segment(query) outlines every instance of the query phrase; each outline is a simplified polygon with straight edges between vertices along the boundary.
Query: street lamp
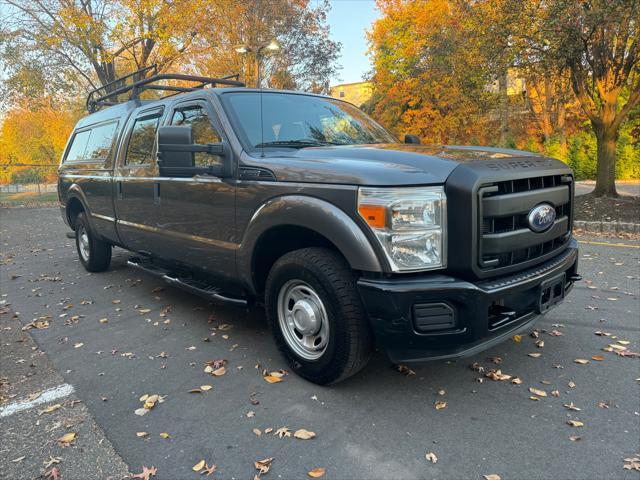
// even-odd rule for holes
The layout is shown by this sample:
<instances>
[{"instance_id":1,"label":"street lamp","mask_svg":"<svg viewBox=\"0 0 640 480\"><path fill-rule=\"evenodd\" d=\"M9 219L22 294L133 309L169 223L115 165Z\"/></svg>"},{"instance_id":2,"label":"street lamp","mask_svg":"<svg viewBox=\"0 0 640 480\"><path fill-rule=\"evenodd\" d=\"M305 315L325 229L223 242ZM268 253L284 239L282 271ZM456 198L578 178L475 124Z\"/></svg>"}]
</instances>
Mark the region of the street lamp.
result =
<instances>
[{"instance_id":1,"label":"street lamp","mask_svg":"<svg viewBox=\"0 0 640 480\"><path fill-rule=\"evenodd\" d=\"M274 39L271 41L254 46L246 44L237 45L233 48L238 54L245 55L251 53L255 53L256 67L257 76L256 85L257 89L261 87L261 62L266 54L275 54L281 50L280 44Z\"/></svg>"}]
</instances>

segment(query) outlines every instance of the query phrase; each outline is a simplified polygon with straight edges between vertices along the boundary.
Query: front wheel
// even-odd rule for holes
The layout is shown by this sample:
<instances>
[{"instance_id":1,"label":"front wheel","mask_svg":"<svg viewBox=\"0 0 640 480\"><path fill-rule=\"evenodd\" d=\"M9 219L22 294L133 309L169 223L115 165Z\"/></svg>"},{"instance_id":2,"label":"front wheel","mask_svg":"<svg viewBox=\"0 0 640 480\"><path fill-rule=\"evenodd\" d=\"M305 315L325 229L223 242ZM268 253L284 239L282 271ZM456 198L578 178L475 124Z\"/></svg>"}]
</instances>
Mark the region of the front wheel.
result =
<instances>
[{"instance_id":1,"label":"front wheel","mask_svg":"<svg viewBox=\"0 0 640 480\"><path fill-rule=\"evenodd\" d=\"M287 253L276 262L269 273L266 288L266 304L267 318L277 344L290 366L296 373L310 381L319 384L326 384L338 382L356 373L365 366L373 349L373 337L356 288L356 276L341 256L332 250L321 248L307 248Z\"/></svg>"},{"instance_id":2,"label":"front wheel","mask_svg":"<svg viewBox=\"0 0 640 480\"><path fill-rule=\"evenodd\" d=\"M112 251L111 245L97 237L91 232L85 213L81 212L77 217L75 223L76 245L80 261L86 270L90 272L99 272L107 270L110 264Z\"/></svg>"}]
</instances>

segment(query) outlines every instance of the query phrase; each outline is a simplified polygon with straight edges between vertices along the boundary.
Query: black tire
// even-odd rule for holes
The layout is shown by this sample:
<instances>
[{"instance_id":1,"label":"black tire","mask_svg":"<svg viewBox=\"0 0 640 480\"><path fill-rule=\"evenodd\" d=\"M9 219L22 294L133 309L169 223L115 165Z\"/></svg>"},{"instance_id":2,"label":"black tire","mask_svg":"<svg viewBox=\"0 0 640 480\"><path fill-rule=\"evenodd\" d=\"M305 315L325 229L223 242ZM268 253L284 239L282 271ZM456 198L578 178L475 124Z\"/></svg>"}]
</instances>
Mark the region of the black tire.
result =
<instances>
[{"instance_id":1,"label":"black tire","mask_svg":"<svg viewBox=\"0 0 640 480\"><path fill-rule=\"evenodd\" d=\"M92 233L88 222L85 213L81 211L78 215L75 222L76 244L79 259L86 270L90 272L101 272L107 270L110 264L112 253L112 245L102 240ZM86 238L82 238L86 232ZM85 245L89 248L83 249Z\"/></svg>"},{"instance_id":2,"label":"black tire","mask_svg":"<svg viewBox=\"0 0 640 480\"><path fill-rule=\"evenodd\" d=\"M356 287L356 276L342 257L334 251L323 248L306 248L288 253L275 262L268 276L265 295L265 303L268 322L278 347L285 357L291 369L299 375L315 384L327 384L339 382L355 374L365 366L373 350L374 342L372 333ZM278 314L278 300L282 290L284 295L281 300L284 305L291 305L286 300L287 286L293 282L302 282L312 289L319 298L329 326L326 345L319 358L307 359L300 356L288 342L295 343L295 339L287 340L282 326Z\"/></svg>"}]
</instances>

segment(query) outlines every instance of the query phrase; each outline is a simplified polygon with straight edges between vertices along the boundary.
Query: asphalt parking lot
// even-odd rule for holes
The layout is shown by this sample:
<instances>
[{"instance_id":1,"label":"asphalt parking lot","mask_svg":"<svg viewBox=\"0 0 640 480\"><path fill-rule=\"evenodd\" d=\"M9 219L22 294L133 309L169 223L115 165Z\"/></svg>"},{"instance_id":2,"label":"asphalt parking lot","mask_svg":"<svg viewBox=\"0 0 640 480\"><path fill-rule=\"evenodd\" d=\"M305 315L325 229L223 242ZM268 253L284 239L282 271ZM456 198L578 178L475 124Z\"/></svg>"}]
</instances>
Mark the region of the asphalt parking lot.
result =
<instances>
[{"instance_id":1,"label":"asphalt parking lot","mask_svg":"<svg viewBox=\"0 0 640 480\"><path fill-rule=\"evenodd\" d=\"M274 385L263 380L262 372L287 368L267 332L262 311L216 306L125 265L129 253L116 249L110 271L91 275L82 270L57 208L0 210L1 255L0 458L0 477L33 479L56 467L64 479L120 478L145 466L158 469L154 479L253 478L255 461L273 457L270 470L262 478L302 479L314 468L325 468L327 479L367 479L478 478L495 473L504 479L549 479L638 478L638 472L623 468L627 458L640 456L640 360L629 353L640 351L640 251L638 241L581 237L580 271L584 277L564 303L537 322L538 339L526 333L477 356L455 362L439 362L412 368L412 374L398 372L379 352L361 374L335 386L319 387L290 374ZM313 431L317 436L309 441L274 433L283 427ZM143 416L135 415L145 394L165 397ZM225 374L215 377L204 372L205 362L226 359ZM48 402L37 399L63 385L73 393ZM218 469L209 478L191 470L201 459ZM499 382L485 376L492 368L513 378ZM67 433L77 434L68 445L55 440ZM212 385L211 390L189 393L202 385ZM474 362L486 369L484 373L469 368ZM426 460L426 453L435 453L436 463ZM435 409L436 402L446 402L445 408ZM57 405L61 406L48 413L42 410Z\"/></svg>"}]
</instances>

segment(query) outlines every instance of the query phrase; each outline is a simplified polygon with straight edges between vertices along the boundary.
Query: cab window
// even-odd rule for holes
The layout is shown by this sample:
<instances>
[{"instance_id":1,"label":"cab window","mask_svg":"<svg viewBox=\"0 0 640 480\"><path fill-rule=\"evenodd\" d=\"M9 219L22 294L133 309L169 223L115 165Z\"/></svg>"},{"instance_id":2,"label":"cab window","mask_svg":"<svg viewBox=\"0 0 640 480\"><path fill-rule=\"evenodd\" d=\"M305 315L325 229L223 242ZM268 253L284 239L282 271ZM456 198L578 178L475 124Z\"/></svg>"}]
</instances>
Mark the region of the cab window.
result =
<instances>
[{"instance_id":1,"label":"cab window","mask_svg":"<svg viewBox=\"0 0 640 480\"><path fill-rule=\"evenodd\" d=\"M85 130L74 135L72 142L65 159L65 162L82 162L84 158L84 155L89 138L90 134L90 130Z\"/></svg>"},{"instance_id":2,"label":"cab window","mask_svg":"<svg viewBox=\"0 0 640 480\"><path fill-rule=\"evenodd\" d=\"M171 119L171 125L192 125L193 143L200 144L218 143L221 142L221 137L213 125L206 109L203 105L197 104L175 109ZM221 162L220 158L203 152L195 152L195 166L202 166L213 165Z\"/></svg>"},{"instance_id":3,"label":"cab window","mask_svg":"<svg viewBox=\"0 0 640 480\"><path fill-rule=\"evenodd\" d=\"M143 116L136 119L134 123L127 148L126 161L126 165L139 165L152 164L155 158L156 142L156 133L160 119L162 115L162 111L158 111Z\"/></svg>"},{"instance_id":4,"label":"cab window","mask_svg":"<svg viewBox=\"0 0 640 480\"><path fill-rule=\"evenodd\" d=\"M117 126L117 122L113 122L92 128L84 155L85 161L105 160L109 155L113 141L114 136Z\"/></svg>"}]
</instances>

